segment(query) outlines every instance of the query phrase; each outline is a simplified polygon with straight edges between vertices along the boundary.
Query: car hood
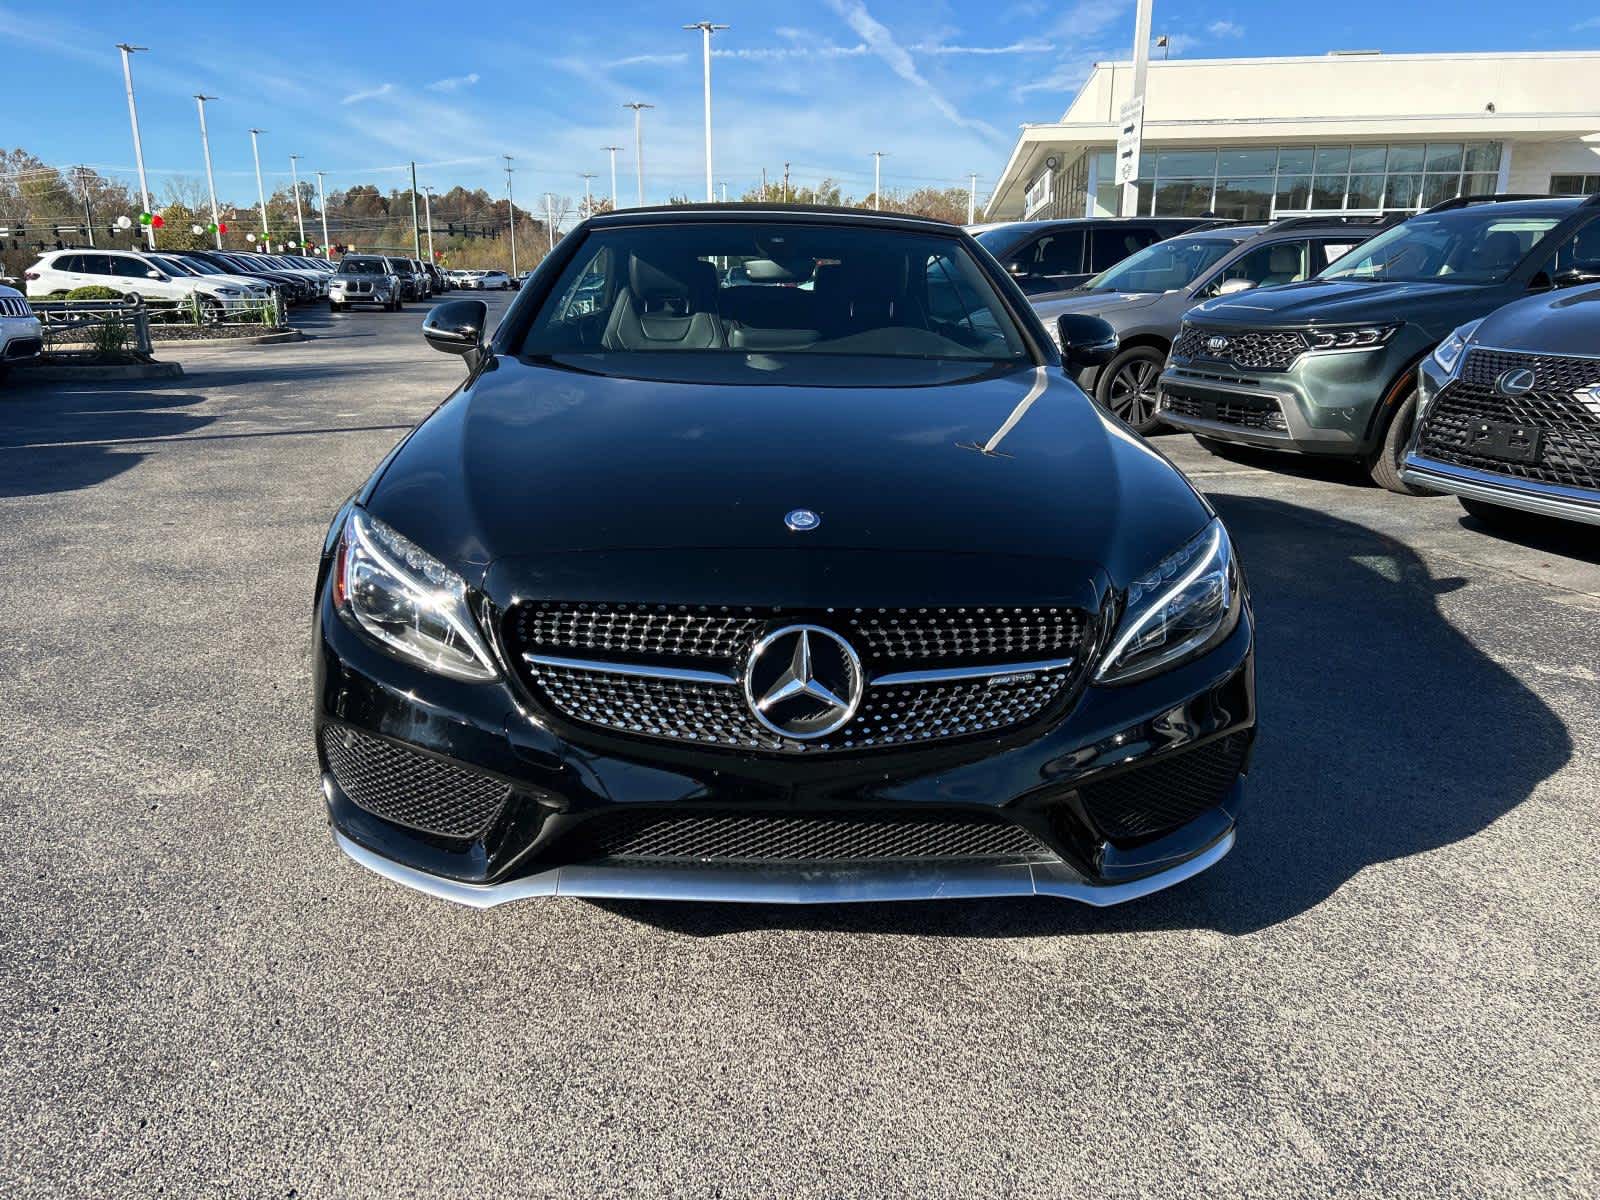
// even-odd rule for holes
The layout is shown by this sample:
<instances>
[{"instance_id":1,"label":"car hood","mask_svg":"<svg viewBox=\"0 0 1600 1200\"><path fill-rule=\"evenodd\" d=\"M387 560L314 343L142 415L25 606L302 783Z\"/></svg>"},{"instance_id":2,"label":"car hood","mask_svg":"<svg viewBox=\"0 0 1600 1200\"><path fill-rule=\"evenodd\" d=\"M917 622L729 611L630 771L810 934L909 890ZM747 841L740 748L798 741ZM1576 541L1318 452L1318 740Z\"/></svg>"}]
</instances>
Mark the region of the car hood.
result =
<instances>
[{"instance_id":1,"label":"car hood","mask_svg":"<svg viewBox=\"0 0 1600 1200\"><path fill-rule=\"evenodd\" d=\"M1484 319L1473 335L1473 343L1531 353L1593 357L1596 347L1596 331L1600 329L1600 287L1585 287L1532 297L1500 308Z\"/></svg>"},{"instance_id":2,"label":"car hood","mask_svg":"<svg viewBox=\"0 0 1600 1200\"><path fill-rule=\"evenodd\" d=\"M1162 298L1166 293L1080 292L1046 300L1035 302L1034 307L1044 321L1066 313L1094 315L1111 320L1116 314L1148 308Z\"/></svg>"},{"instance_id":3,"label":"car hood","mask_svg":"<svg viewBox=\"0 0 1600 1200\"><path fill-rule=\"evenodd\" d=\"M1310 326L1328 324L1372 323L1399 320L1419 320L1432 325L1434 313L1491 306L1499 288L1483 284L1326 282L1311 280L1300 283L1258 289L1209 300L1191 310L1188 318L1195 323Z\"/></svg>"},{"instance_id":4,"label":"car hood","mask_svg":"<svg viewBox=\"0 0 1600 1200\"><path fill-rule=\"evenodd\" d=\"M500 356L415 431L365 496L369 510L473 579L496 559L619 551L653 554L682 551L889 552L938 556L962 555L1071 560L1104 568L1113 581L1123 582L1190 538L1211 511L1167 460L1088 401L1057 367L1028 367L930 387L850 387L690 384L597 376ZM791 533L784 517L800 507L821 515L819 528Z\"/></svg>"}]
</instances>

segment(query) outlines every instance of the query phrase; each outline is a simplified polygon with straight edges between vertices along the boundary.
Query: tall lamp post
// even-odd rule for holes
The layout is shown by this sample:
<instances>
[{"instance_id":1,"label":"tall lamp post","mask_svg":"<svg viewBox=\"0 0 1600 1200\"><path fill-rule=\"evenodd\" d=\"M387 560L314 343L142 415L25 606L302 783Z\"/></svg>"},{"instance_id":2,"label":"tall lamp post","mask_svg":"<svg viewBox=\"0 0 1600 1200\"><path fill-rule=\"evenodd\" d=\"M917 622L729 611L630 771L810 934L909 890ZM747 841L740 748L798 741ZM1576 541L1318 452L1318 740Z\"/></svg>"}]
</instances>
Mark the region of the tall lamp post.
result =
<instances>
[{"instance_id":1,"label":"tall lamp post","mask_svg":"<svg viewBox=\"0 0 1600 1200\"><path fill-rule=\"evenodd\" d=\"M144 47L119 42L116 46L120 51L134 147L141 194L142 212L152 212L142 151L142 145L131 70L131 54L149 49ZM153 222L145 227L150 248L154 249L156 245L155 228Z\"/></svg>"},{"instance_id":2,"label":"tall lamp post","mask_svg":"<svg viewBox=\"0 0 1600 1200\"><path fill-rule=\"evenodd\" d=\"M301 198L298 188L298 182L297 163L300 155L291 153L290 157L295 210L299 237L299 249L303 250L306 243Z\"/></svg>"},{"instance_id":3,"label":"tall lamp post","mask_svg":"<svg viewBox=\"0 0 1600 1200\"><path fill-rule=\"evenodd\" d=\"M702 34L703 50L703 71L706 201L714 202L712 136L711 47L712 33L729 29L727 24L718 24L708 21L701 21L682 26L685 31L699 30Z\"/></svg>"},{"instance_id":4,"label":"tall lamp post","mask_svg":"<svg viewBox=\"0 0 1600 1200\"><path fill-rule=\"evenodd\" d=\"M505 169L511 239L511 263L513 280L517 277L516 233L515 209L512 186L513 158L509 155L503 155L506 162Z\"/></svg>"},{"instance_id":5,"label":"tall lamp post","mask_svg":"<svg viewBox=\"0 0 1600 1200\"><path fill-rule=\"evenodd\" d=\"M217 250L222 248L221 224L217 203L212 160L210 152L205 110L205 103L218 97L202 94L196 94L197 105L208 186L213 229Z\"/></svg>"},{"instance_id":6,"label":"tall lamp post","mask_svg":"<svg viewBox=\"0 0 1600 1200\"><path fill-rule=\"evenodd\" d=\"M318 170L316 174L317 178L319 208L321 216L323 246L325 259L330 262L332 261L332 250L330 245L327 218L327 209L324 194L324 171Z\"/></svg>"},{"instance_id":7,"label":"tall lamp post","mask_svg":"<svg viewBox=\"0 0 1600 1200\"><path fill-rule=\"evenodd\" d=\"M431 213L431 194L433 189L431 185L424 185L422 191L424 202L425 221L427 229L428 261L431 265L435 260L435 255Z\"/></svg>"},{"instance_id":8,"label":"tall lamp post","mask_svg":"<svg viewBox=\"0 0 1600 1200\"><path fill-rule=\"evenodd\" d=\"M967 222L969 225L974 223L975 219L976 203L976 184L977 174L970 171L969 176L970 183L969 204Z\"/></svg>"},{"instance_id":9,"label":"tall lamp post","mask_svg":"<svg viewBox=\"0 0 1600 1200\"><path fill-rule=\"evenodd\" d=\"M874 159L874 210L881 210L881 160L887 152L875 151L872 152Z\"/></svg>"},{"instance_id":10,"label":"tall lamp post","mask_svg":"<svg viewBox=\"0 0 1600 1200\"><path fill-rule=\"evenodd\" d=\"M610 179L611 183L610 200L613 210L617 209L617 187L616 154L622 147L612 145L601 147L610 153Z\"/></svg>"},{"instance_id":11,"label":"tall lamp post","mask_svg":"<svg viewBox=\"0 0 1600 1200\"><path fill-rule=\"evenodd\" d=\"M635 127L637 205L643 208L645 201L642 144L642 110L654 108L652 104L637 102L629 102L623 106L633 110Z\"/></svg>"},{"instance_id":12,"label":"tall lamp post","mask_svg":"<svg viewBox=\"0 0 1600 1200\"><path fill-rule=\"evenodd\" d=\"M262 233L264 242L269 236L268 219L259 157L258 136L267 131L252 127L249 131L251 137L256 179L258 187L258 198L262 227ZM269 250L269 246L262 247Z\"/></svg>"},{"instance_id":13,"label":"tall lamp post","mask_svg":"<svg viewBox=\"0 0 1600 1200\"><path fill-rule=\"evenodd\" d=\"M585 194L584 216L593 216L592 188L591 183L592 179L596 177L593 173L584 173L580 175L584 182Z\"/></svg>"}]
</instances>

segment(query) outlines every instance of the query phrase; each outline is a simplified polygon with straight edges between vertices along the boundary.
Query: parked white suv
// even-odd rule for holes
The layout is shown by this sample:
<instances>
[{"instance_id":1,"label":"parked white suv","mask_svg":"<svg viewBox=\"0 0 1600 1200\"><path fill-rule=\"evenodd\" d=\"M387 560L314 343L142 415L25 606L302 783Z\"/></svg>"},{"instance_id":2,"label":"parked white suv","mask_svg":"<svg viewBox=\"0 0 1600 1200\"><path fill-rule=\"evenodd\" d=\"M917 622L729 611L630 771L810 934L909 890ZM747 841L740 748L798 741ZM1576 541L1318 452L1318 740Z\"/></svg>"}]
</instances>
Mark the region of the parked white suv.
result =
<instances>
[{"instance_id":1,"label":"parked white suv","mask_svg":"<svg viewBox=\"0 0 1600 1200\"><path fill-rule=\"evenodd\" d=\"M138 297L148 300L186 300L195 293L221 301L248 299L252 297L245 284L197 275L175 275L170 267L160 264L158 256L127 251L74 249L48 252L25 274L28 296L41 299L87 286L101 286L117 291L128 297Z\"/></svg>"},{"instance_id":2,"label":"parked white suv","mask_svg":"<svg viewBox=\"0 0 1600 1200\"><path fill-rule=\"evenodd\" d=\"M39 358L43 348L41 325L21 293L10 287L0 286L0 378L11 364Z\"/></svg>"}]
</instances>

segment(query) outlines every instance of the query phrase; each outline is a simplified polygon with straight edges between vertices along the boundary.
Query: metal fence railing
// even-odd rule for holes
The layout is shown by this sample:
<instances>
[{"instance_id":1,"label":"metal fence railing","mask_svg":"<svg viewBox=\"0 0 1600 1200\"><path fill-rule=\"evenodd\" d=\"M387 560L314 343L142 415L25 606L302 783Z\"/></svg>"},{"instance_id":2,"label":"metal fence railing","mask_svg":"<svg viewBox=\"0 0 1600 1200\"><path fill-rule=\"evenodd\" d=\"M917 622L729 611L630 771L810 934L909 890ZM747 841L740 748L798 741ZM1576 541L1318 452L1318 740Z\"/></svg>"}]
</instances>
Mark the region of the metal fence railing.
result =
<instances>
[{"instance_id":1,"label":"metal fence railing","mask_svg":"<svg viewBox=\"0 0 1600 1200\"><path fill-rule=\"evenodd\" d=\"M96 300L29 300L30 307L41 323L47 354L99 355L123 353L150 357L153 343L167 336L185 336L180 331L197 331L220 327L252 327L267 332L286 328L283 304L276 295L266 298L225 298L195 295L183 300L104 299Z\"/></svg>"}]
</instances>

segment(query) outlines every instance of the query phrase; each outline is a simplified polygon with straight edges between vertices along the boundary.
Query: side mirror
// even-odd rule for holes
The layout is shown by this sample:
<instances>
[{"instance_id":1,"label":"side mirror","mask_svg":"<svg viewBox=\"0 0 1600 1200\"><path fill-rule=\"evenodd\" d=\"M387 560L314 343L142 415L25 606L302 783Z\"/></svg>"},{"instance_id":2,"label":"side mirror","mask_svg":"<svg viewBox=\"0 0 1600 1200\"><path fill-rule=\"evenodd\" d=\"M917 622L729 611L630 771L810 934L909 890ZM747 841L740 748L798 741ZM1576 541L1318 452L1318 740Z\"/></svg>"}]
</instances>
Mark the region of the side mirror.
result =
<instances>
[{"instance_id":1,"label":"side mirror","mask_svg":"<svg viewBox=\"0 0 1600 1200\"><path fill-rule=\"evenodd\" d=\"M1253 289L1257 286L1256 282L1246 278L1235 278L1223 282L1218 288L1216 294L1220 296L1234 294Z\"/></svg>"},{"instance_id":2,"label":"side mirror","mask_svg":"<svg viewBox=\"0 0 1600 1200\"><path fill-rule=\"evenodd\" d=\"M156 280L164 280L166 277L158 270L152 268L146 272L147 277Z\"/></svg>"},{"instance_id":3,"label":"side mirror","mask_svg":"<svg viewBox=\"0 0 1600 1200\"><path fill-rule=\"evenodd\" d=\"M468 356L469 366L474 366L483 349L485 327L487 320L487 304L479 300L455 300L436 305L430 310L423 323L423 335L430 346L442 352Z\"/></svg>"},{"instance_id":4,"label":"side mirror","mask_svg":"<svg viewBox=\"0 0 1600 1200\"><path fill-rule=\"evenodd\" d=\"M1006 269L1009 274L1014 277L1026 277L1029 273L1027 265L1019 261L1013 261L1007 265Z\"/></svg>"},{"instance_id":5,"label":"side mirror","mask_svg":"<svg viewBox=\"0 0 1600 1200\"><path fill-rule=\"evenodd\" d=\"M1057 330L1064 364L1072 371L1105 365L1117 354L1119 338L1112 326L1103 319L1083 314L1066 313L1057 317Z\"/></svg>"}]
</instances>

